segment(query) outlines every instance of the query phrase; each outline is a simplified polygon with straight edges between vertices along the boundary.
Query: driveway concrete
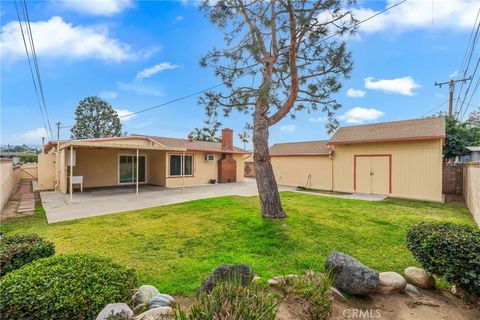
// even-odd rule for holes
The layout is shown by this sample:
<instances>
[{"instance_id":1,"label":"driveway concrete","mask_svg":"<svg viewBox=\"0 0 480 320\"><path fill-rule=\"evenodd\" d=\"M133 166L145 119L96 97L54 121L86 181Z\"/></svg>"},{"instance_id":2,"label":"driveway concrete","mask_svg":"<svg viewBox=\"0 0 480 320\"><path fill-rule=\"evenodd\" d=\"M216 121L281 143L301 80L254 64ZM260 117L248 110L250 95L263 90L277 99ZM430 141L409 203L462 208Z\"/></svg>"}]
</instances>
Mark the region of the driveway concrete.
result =
<instances>
[{"instance_id":1,"label":"driveway concrete","mask_svg":"<svg viewBox=\"0 0 480 320\"><path fill-rule=\"evenodd\" d=\"M127 211L185 202L193 200L235 195L242 196L254 196L258 194L255 179L245 179L244 182L224 184L193 186L183 188L166 188L148 185L140 186L139 195L135 195L135 186L107 188L85 190L84 192L74 192L72 204L68 195L55 191L40 192L41 200L46 213L48 223L58 222ZM318 196L328 196L374 201L382 200L386 197L379 198L371 195L331 195L307 192L300 192ZM287 186L279 186L279 191L296 191L296 188Z\"/></svg>"}]
</instances>

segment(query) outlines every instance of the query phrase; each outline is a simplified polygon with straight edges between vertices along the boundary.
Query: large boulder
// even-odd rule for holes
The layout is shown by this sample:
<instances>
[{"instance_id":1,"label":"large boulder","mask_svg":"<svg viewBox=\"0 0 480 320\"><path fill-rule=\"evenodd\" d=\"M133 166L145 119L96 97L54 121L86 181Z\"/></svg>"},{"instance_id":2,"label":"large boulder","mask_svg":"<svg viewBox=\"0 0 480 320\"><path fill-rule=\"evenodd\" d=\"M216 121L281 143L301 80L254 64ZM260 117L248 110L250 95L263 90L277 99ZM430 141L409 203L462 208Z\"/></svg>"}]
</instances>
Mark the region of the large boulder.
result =
<instances>
[{"instance_id":1,"label":"large boulder","mask_svg":"<svg viewBox=\"0 0 480 320\"><path fill-rule=\"evenodd\" d=\"M396 293L400 292L404 290L407 284L405 278L401 275L395 272L383 272L379 274L379 283L376 292L383 294L387 294Z\"/></svg>"},{"instance_id":2,"label":"large boulder","mask_svg":"<svg viewBox=\"0 0 480 320\"><path fill-rule=\"evenodd\" d=\"M174 298L171 296L167 294L158 294L151 299L149 305L149 309L153 309L156 308L169 306L174 302Z\"/></svg>"},{"instance_id":3,"label":"large boulder","mask_svg":"<svg viewBox=\"0 0 480 320\"><path fill-rule=\"evenodd\" d=\"M162 320L173 319L173 311L171 307L165 306L167 307L160 307L148 310L135 317L135 320Z\"/></svg>"},{"instance_id":4,"label":"large boulder","mask_svg":"<svg viewBox=\"0 0 480 320\"><path fill-rule=\"evenodd\" d=\"M425 289L429 289L435 286L435 281L434 277L430 275L424 270L420 268L416 267L409 267L405 269L405 277L407 281L417 287L419 287Z\"/></svg>"},{"instance_id":5,"label":"large boulder","mask_svg":"<svg viewBox=\"0 0 480 320\"><path fill-rule=\"evenodd\" d=\"M138 290L133 296L132 299L135 306L142 305L143 305L147 306L150 302L152 298L160 293L154 286L148 285L142 285Z\"/></svg>"},{"instance_id":6,"label":"large boulder","mask_svg":"<svg viewBox=\"0 0 480 320\"><path fill-rule=\"evenodd\" d=\"M339 289L347 293L354 295L367 295L375 291L379 283L379 274L375 271L367 267L353 257L341 252L333 251L327 259L325 263L325 270L332 270L334 277L334 286Z\"/></svg>"},{"instance_id":7,"label":"large boulder","mask_svg":"<svg viewBox=\"0 0 480 320\"><path fill-rule=\"evenodd\" d=\"M96 320L108 320L113 317L116 319L128 320L133 318L134 313L133 312L129 307L129 306L124 303L112 303L114 304L109 304L102 309L98 315L97 314Z\"/></svg>"},{"instance_id":8,"label":"large boulder","mask_svg":"<svg viewBox=\"0 0 480 320\"><path fill-rule=\"evenodd\" d=\"M235 265L222 265L216 268L202 283L200 290L206 293L210 293L213 289L214 285L219 282L231 282L240 284L244 286L248 285L252 281L254 274L250 268L250 267L245 264L237 264Z\"/></svg>"}]
</instances>

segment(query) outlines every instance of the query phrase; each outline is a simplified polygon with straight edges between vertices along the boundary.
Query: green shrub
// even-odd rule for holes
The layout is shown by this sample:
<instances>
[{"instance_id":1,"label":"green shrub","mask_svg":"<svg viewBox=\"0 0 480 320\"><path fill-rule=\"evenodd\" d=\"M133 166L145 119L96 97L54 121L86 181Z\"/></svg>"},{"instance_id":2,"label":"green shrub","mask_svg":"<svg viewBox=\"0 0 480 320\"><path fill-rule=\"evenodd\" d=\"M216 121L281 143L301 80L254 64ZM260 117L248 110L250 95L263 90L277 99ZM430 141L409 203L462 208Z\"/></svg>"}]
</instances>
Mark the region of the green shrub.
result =
<instances>
[{"instance_id":1,"label":"green shrub","mask_svg":"<svg viewBox=\"0 0 480 320\"><path fill-rule=\"evenodd\" d=\"M136 283L136 279L134 271L114 263L109 259L91 255L74 254L76 255L62 255L38 260L18 270L9 273L0 280L0 312L3 320L14 319L67 319L71 320L82 319L94 319L104 306L110 303L130 301L131 295Z\"/></svg>"},{"instance_id":2,"label":"green shrub","mask_svg":"<svg viewBox=\"0 0 480 320\"><path fill-rule=\"evenodd\" d=\"M480 231L473 227L448 223L441 224L423 224L412 226L409 230L407 236L407 246L424 269L431 274L436 275L463 289L468 293L480 293Z\"/></svg>"},{"instance_id":3,"label":"green shrub","mask_svg":"<svg viewBox=\"0 0 480 320\"><path fill-rule=\"evenodd\" d=\"M314 273L309 273L303 276L287 279L285 289L287 294L292 296L299 297L304 303L309 314L310 319L315 320L323 320L329 318L332 308L332 302L331 289L333 281L333 276L330 270L324 274Z\"/></svg>"},{"instance_id":4,"label":"green shrub","mask_svg":"<svg viewBox=\"0 0 480 320\"><path fill-rule=\"evenodd\" d=\"M213 287L213 289L210 294L201 293L197 296L187 313L177 305L174 306L176 320L201 320L224 319L258 320L258 319L269 320L275 320L276 308L279 303L271 294L265 293L256 287L251 286L242 286L236 283L228 282L222 282Z\"/></svg>"},{"instance_id":5,"label":"green shrub","mask_svg":"<svg viewBox=\"0 0 480 320\"><path fill-rule=\"evenodd\" d=\"M37 259L51 256L55 254L54 244L35 234L29 234L27 235L22 235L8 236L0 240L0 276L2 276L9 272L17 269Z\"/></svg>"}]
</instances>

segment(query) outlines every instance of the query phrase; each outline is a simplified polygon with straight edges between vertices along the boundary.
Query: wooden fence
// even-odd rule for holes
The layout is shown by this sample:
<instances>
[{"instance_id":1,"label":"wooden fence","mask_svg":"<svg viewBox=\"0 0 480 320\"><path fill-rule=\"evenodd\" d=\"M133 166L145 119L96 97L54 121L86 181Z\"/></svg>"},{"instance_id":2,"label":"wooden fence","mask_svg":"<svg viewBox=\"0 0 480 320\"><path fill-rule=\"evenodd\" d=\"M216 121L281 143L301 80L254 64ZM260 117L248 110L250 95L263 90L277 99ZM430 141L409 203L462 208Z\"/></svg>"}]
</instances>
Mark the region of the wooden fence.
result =
<instances>
[{"instance_id":1,"label":"wooden fence","mask_svg":"<svg viewBox=\"0 0 480 320\"><path fill-rule=\"evenodd\" d=\"M27 163L29 164L25 164L21 165L20 170L20 179L23 180L37 180L38 174L38 164L36 163Z\"/></svg>"},{"instance_id":2,"label":"wooden fence","mask_svg":"<svg viewBox=\"0 0 480 320\"><path fill-rule=\"evenodd\" d=\"M442 186L443 194L450 195L463 195L463 163L445 163L443 166L443 182Z\"/></svg>"}]
</instances>

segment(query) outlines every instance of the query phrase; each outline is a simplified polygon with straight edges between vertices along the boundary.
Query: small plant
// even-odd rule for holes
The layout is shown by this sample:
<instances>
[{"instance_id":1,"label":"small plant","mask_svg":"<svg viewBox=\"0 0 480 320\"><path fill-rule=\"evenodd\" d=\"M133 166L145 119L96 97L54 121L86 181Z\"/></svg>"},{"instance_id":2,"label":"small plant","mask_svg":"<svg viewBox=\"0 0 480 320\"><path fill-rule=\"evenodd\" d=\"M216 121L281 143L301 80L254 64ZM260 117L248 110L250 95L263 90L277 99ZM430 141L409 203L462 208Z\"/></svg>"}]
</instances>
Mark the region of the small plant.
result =
<instances>
[{"instance_id":1,"label":"small plant","mask_svg":"<svg viewBox=\"0 0 480 320\"><path fill-rule=\"evenodd\" d=\"M76 255L62 255L38 260L22 268L9 273L0 280L0 313L3 320L25 319L94 319L103 307L109 303L125 301L129 301L132 292L135 287L136 279L134 271L117 264L108 259L92 255L74 254Z\"/></svg>"},{"instance_id":2,"label":"small plant","mask_svg":"<svg viewBox=\"0 0 480 320\"><path fill-rule=\"evenodd\" d=\"M281 301L275 298L272 294L264 292L257 287L250 285L245 287L233 282L225 282L216 285L213 289L210 294L200 293L193 303L188 312L183 311L178 305L174 305L175 317L178 320L201 320L224 319L255 320L259 319L266 320L274 320L277 306Z\"/></svg>"},{"instance_id":3,"label":"small plant","mask_svg":"<svg viewBox=\"0 0 480 320\"><path fill-rule=\"evenodd\" d=\"M46 240L40 236L35 234L29 234L25 235L20 235L8 236L0 240L0 276L17 269L37 259L52 256L55 252L54 244L51 242Z\"/></svg>"},{"instance_id":4,"label":"small plant","mask_svg":"<svg viewBox=\"0 0 480 320\"><path fill-rule=\"evenodd\" d=\"M426 271L442 278L471 294L480 294L480 230L469 226L453 224L452 223L430 224L425 223L413 226L409 230L407 236L407 247Z\"/></svg>"},{"instance_id":5,"label":"small plant","mask_svg":"<svg viewBox=\"0 0 480 320\"><path fill-rule=\"evenodd\" d=\"M328 271L324 274L310 272L302 276L286 279L286 284L284 288L286 291L287 295L295 296L303 300L311 320L319 320L328 319L331 313L332 305L331 287L333 282L333 276L331 271Z\"/></svg>"}]
</instances>

